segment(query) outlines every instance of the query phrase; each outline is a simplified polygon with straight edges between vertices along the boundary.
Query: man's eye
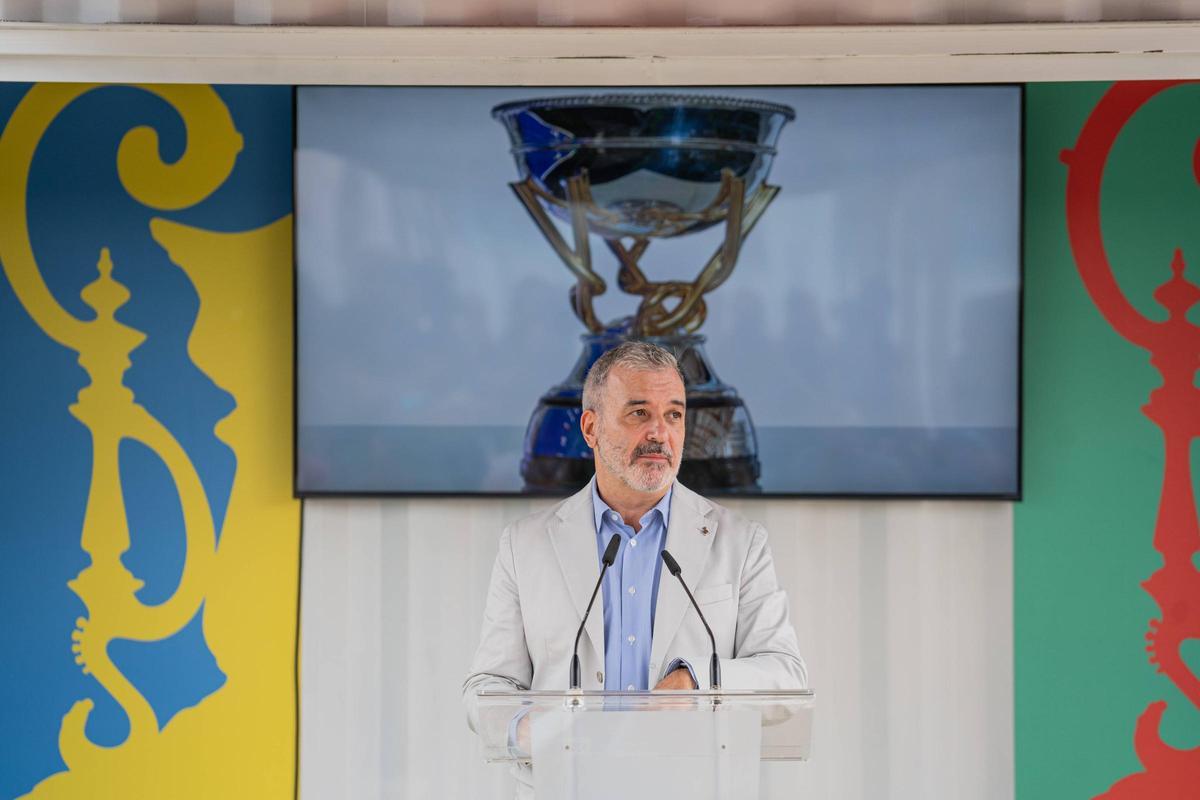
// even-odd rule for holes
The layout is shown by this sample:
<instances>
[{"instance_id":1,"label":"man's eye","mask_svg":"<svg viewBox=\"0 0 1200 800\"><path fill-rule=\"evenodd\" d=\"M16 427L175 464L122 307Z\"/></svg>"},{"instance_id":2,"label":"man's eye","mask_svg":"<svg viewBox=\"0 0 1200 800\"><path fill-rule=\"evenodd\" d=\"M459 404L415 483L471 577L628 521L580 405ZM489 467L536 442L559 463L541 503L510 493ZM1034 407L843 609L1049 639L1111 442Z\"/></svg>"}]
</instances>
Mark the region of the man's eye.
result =
<instances>
[{"instance_id":1,"label":"man's eye","mask_svg":"<svg viewBox=\"0 0 1200 800\"><path fill-rule=\"evenodd\" d=\"M646 413L644 409L635 409L631 414L645 416L645 412Z\"/></svg>"}]
</instances>

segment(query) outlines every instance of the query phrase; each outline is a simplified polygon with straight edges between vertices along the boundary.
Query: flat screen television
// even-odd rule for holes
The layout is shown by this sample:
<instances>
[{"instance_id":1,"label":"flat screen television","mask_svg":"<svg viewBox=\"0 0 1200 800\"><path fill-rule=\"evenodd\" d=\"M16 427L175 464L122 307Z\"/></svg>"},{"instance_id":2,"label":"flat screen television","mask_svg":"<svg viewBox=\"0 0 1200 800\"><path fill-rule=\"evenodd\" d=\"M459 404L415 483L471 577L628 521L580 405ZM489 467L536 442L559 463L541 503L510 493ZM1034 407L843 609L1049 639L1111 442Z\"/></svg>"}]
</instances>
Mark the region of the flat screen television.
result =
<instances>
[{"instance_id":1,"label":"flat screen television","mask_svg":"<svg viewBox=\"0 0 1200 800\"><path fill-rule=\"evenodd\" d=\"M592 456L578 430L581 381L594 358L625 338L647 339L675 351L686 375L688 411L680 481L708 495L1016 497L1019 493L1019 384L1022 89L1012 85L967 86L631 88L301 87L296 104L297 494L566 494L586 484Z\"/></svg>"}]
</instances>

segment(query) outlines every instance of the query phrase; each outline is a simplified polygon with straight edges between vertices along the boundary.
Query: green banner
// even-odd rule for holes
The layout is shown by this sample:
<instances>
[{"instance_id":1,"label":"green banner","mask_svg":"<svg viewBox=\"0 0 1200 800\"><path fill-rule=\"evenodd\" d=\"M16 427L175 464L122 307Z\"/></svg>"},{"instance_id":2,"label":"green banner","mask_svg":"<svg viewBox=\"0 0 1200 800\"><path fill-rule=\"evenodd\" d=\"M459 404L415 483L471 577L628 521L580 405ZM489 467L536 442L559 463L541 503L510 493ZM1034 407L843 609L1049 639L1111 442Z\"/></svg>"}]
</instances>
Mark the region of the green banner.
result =
<instances>
[{"instance_id":1,"label":"green banner","mask_svg":"<svg viewBox=\"0 0 1200 800\"><path fill-rule=\"evenodd\" d=\"M1200 787L1200 772L1182 784L1186 772L1146 769L1134 747L1135 725L1151 703L1166 700L1161 739L1177 749L1200 746L1200 712L1173 680L1158 672L1146 649L1151 620L1164 617L1154 598L1140 585L1165 563L1154 542L1164 479L1164 433L1141 409L1162 381L1148 352L1117 333L1095 301L1124 296L1133 316L1161 323L1169 316L1153 292L1172 278L1171 262L1178 248L1186 261L1200 262L1200 195L1194 161L1200 126L1200 85L1150 88L1148 84L1063 83L1029 85L1026 92L1025 277L1023 375L1023 502L1016 507L1014 541L1016 786L1018 799L1096 797L1131 775L1110 797L1182 797L1186 794L1150 792L1150 785L1186 793ZM1077 142L1088 118L1116 125L1123 113L1114 101L1097 110L1109 91L1152 94L1142 103L1126 102L1128 114L1106 159L1086 160ZM1097 222L1115 285L1107 293L1086 289L1080 263L1098 264L1083 246L1084 232ZM1098 165L1103 171L1098 202L1081 181L1073 197L1070 239L1067 208L1068 162L1075 175ZM1200 640L1179 648L1193 675L1200 671ZM1200 593L1191 596L1192 622L1200 626ZM1200 277L1199 262L1185 272Z\"/></svg>"}]
</instances>

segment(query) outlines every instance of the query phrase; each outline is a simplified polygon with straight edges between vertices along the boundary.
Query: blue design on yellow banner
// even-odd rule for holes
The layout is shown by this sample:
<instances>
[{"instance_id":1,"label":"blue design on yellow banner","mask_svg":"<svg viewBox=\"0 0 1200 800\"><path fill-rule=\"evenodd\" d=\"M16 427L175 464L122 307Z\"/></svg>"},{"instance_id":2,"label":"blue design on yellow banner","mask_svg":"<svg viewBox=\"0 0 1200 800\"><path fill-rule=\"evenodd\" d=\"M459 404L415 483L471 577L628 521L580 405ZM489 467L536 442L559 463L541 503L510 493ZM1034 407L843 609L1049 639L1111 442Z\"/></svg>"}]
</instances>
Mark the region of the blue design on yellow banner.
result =
<instances>
[{"instance_id":1,"label":"blue design on yellow banner","mask_svg":"<svg viewBox=\"0 0 1200 800\"><path fill-rule=\"evenodd\" d=\"M290 88L178 86L110 87L42 84L0 86L0 356L6 389L0 396L0 629L6 633L0 680L0 730L7 752L0 764L0 798L31 792L33 797L290 797L294 789L296 596L298 576L299 506L291 497L291 92Z\"/></svg>"}]
</instances>

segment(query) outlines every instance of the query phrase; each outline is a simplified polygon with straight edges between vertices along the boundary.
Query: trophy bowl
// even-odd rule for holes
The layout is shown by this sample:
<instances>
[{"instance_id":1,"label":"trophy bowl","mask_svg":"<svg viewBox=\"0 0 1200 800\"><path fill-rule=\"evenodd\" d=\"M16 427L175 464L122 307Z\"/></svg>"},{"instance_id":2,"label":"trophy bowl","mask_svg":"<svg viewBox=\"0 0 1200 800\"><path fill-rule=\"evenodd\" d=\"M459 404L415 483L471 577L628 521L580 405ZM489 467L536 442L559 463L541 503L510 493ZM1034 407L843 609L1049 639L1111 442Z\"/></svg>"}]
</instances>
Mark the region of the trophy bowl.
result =
<instances>
[{"instance_id":1,"label":"trophy bowl","mask_svg":"<svg viewBox=\"0 0 1200 800\"><path fill-rule=\"evenodd\" d=\"M570 223L572 203L584 202L588 229L602 238L639 237L665 238L698 231L723 221L728 205L728 177L735 177L749 198L765 183L781 128L796 115L788 106L750 99L666 94L607 94L523 100L495 106L491 115L506 127L521 178L532 183L548 212ZM586 174L588 197L572 197L571 177Z\"/></svg>"}]
</instances>

